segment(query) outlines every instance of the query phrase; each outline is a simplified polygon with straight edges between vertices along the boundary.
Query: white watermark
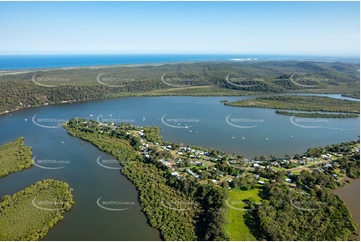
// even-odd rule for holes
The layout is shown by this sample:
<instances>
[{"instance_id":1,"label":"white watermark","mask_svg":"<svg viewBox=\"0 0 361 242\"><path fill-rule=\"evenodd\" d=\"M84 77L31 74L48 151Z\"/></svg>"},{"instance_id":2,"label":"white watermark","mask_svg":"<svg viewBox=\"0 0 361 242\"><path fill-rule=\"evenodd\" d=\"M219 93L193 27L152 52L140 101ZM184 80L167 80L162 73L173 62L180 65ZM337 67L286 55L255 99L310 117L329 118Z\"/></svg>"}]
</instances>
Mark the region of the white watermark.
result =
<instances>
[{"instance_id":1,"label":"white watermark","mask_svg":"<svg viewBox=\"0 0 361 242\"><path fill-rule=\"evenodd\" d=\"M97 82L103 85L110 87L122 87L126 86L131 82L135 81L135 79L134 78L124 77L102 77L101 79L101 76L107 75L110 73L102 73L97 76ZM122 82L128 82L127 84L117 85L106 83L107 82L113 83Z\"/></svg>"},{"instance_id":2,"label":"white watermark","mask_svg":"<svg viewBox=\"0 0 361 242\"><path fill-rule=\"evenodd\" d=\"M246 81L246 79L244 78L229 78L230 74L228 74L225 79L226 79L226 82L231 85L239 88L247 88L256 86L258 85L243 85L232 83L235 82ZM254 80L258 80L258 81L262 79L252 79Z\"/></svg>"},{"instance_id":3,"label":"white watermark","mask_svg":"<svg viewBox=\"0 0 361 242\"><path fill-rule=\"evenodd\" d=\"M295 118L294 114L293 116L290 117L290 122L294 125L303 128L320 128L324 126L322 125L316 125L318 126L312 125L302 125L305 124L317 124L330 122L326 119L318 118Z\"/></svg>"},{"instance_id":4,"label":"white watermark","mask_svg":"<svg viewBox=\"0 0 361 242\"><path fill-rule=\"evenodd\" d=\"M161 204L168 209L177 211L181 211L193 209L197 206L200 204L196 202L188 202L173 200L175 201L166 201L163 199L162 198Z\"/></svg>"},{"instance_id":5,"label":"white watermark","mask_svg":"<svg viewBox=\"0 0 361 242\"><path fill-rule=\"evenodd\" d=\"M66 119L48 118L39 118L35 119L35 118L37 115L37 114L32 117L32 122L36 125L43 128L51 128L51 129L55 128L59 128L61 127L60 124L69 121ZM58 124L56 125L43 125L46 123L47 123ZM40 124L43 123L45 123L44 124Z\"/></svg>"},{"instance_id":6,"label":"white watermark","mask_svg":"<svg viewBox=\"0 0 361 242\"><path fill-rule=\"evenodd\" d=\"M196 83L202 81L198 78L190 77L173 77L165 78L166 73L161 77L161 81L167 85L173 87L183 88L193 86L195 85L184 85L174 84L171 82L182 83L182 82L189 83Z\"/></svg>"},{"instance_id":7,"label":"white watermark","mask_svg":"<svg viewBox=\"0 0 361 242\"><path fill-rule=\"evenodd\" d=\"M133 206L137 204L136 203L132 201L122 201L114 200L104 201L100 201L102 197L99 197L96 202L97 206L105 210L112 211L117 211L115 212L124 211L130 209L132 205ZM108 206L123 206L120 208L112 208ZM124 207L125 206L127 207Z\"/></svg>"},{"instance_id":8,"label":"white watermark","mask_svg":"<svg viewBox=\"0 0 361 242\"><path fill-rule=\"evenodd\" d=\"M234 127L239 128L245 129L246 128L254 128L260 126L258 125L238 125L241 124L252 124L259 123L257 124L264 123L264 121L263 119L259 119L243 118L230 118L231 114L227 116L225 120L226 120L227 124L228 124Z\"/></svg>"},{"instance_id":9,"label":"white watermark","mask_svg":"<svg viewBox=\"0 0 361 242\"><path fill-rule=\"evenodd\" d=\"M187 129L196 125L195 124L200 122L200 120L195 118L182 118L184 117L176 118L169 118L165 119L166 114L162 116L161 121L163 124L169 127L176 128L185 128ZM193 123L194 125L188 125L189 123Z\"/></svg>"},{"instance_id":10,"label":"white watermark","mask_svg":"<svg viewBox=\"0 0 361 242\"><path fill-rule=\"evenodd\" d=\"M32 201L32 204L35 208L47 211L51 211L60 210L63 208L49 208L49 206L57 206L61 205L62 206L67 203L60 201L56 201L55 199L51 201L47 200L43 201L35 201L36 199L35 197Z\"/></svg>"},{"instance_id":11,"label":"white watermark","mask_svg":"<svg viewBox=\"0 0 361 242\"><path fill-rule=\"evenodd\" d=\"M70 162L69 160L65 160L47 159L39 159L35 161L36 155L32 160L34 165L40 168L45 169L51 169L49 170L60 169L65 168L64 164L66 165L70 164ZM58 165L53 167L51 166L49 166L49 164L52 165ZM59 165L63 165L64 166L59 166Z\"/></svg>"},{"instance_id":12,"label":"white watermark","mask_svg":"<svg viewBox=\"0 0 361 242\"><path fill-rule=\"evenodd\" d=\"M104 122L111 123L134 123L135 121L135 119L123 118L105 118L101 115L99 115L96 120L100 123L106 123Z\"/></svg>"},{"instance_id":13,"label":"white watermark","mask_svg":"<svg viewBox=\"0 0 361 242\"><path fill-rule=\"evenodd\" d=\"M69 78L53 77L38 77L36 80L35 78L37 74L34 74L32 78L32 81L37 85L45 87L56 87L60 85L51 85L40 83L41 82L54 82L52 83L61 82L70 82L70 80Z\"/></svg>"}]
</instances>

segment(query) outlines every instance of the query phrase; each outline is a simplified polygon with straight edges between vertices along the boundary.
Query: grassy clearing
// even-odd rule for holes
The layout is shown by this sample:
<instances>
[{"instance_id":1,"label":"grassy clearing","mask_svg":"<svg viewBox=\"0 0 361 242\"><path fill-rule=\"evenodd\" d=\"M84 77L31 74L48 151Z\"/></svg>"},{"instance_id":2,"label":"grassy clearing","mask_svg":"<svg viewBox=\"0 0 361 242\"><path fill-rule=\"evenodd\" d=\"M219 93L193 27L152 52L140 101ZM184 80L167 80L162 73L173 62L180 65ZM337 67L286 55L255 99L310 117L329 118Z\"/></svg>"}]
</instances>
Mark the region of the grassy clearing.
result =
<instances>
[{"instance_id":1,"label":"grassy clearing","mask_svg":"<svg viewBox=\"0 0 361 242\"><path fill-rule=\"evenodd\" d=\"M255 241L256 239L254 235L252 235L250 230L245 223L244 216L247 211L245 210L238 210L227 206L227 222L225 226L228 235L232 241ZM228 204L233 207L238 208L244 208L249 205L243 201L251 199L256 203L260 203L261 199L258 195L261 188L256 188L251 190L246 191L240 190L232 190L228 192Z\"/></svg>"}]
</instances>

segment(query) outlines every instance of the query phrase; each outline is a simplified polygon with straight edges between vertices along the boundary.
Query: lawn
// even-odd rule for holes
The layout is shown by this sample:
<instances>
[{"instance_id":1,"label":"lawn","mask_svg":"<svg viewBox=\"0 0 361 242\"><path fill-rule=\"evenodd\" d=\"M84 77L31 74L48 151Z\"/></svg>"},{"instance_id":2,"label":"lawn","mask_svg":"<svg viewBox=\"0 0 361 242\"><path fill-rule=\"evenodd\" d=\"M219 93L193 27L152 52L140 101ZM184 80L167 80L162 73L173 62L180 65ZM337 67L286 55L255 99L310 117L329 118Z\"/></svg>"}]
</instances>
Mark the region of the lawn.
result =
<instances>
[{"instance_id":1,"label":"lawn","mask_svg":"<svg viewBox=\"0 0 361 242\"><path fill-rule=\"evenodd\" d=\"M244 220L244 216L247 211L245 210L238 210L233 208L244 208L249 205L241 201L252 198L258 203L262 200L258 195L261 188L256 188L248 191L238 190L232 190L228 192L228 203L232 208L227 205L227 221L225 225L226 230L231 241L254 241L256 240L255 236L251 234L250 229L246 225Z\"/></svg>"}]
</instances>

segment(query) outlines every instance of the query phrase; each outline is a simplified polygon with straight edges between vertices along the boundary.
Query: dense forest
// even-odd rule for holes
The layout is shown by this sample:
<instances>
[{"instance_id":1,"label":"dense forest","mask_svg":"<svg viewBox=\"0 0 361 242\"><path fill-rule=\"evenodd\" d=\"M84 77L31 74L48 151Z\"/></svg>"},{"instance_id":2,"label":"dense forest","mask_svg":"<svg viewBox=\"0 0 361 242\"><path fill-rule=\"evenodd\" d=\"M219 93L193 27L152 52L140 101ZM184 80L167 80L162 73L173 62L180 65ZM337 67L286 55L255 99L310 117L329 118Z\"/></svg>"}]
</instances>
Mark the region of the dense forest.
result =
<instances>
[{"instance_id":1,"label":"dense forest","mask_svg":"<svg viewBox=\"0 0 361 242\"><path fill-rule=\"evenodd\" d=\"M285 95L283 96L270 96L238 101L232 102L224 102L225 105L239 107L251 107L262 108L283 109L292 110L309 111L332 112L359 113L360 113L360 103L356 101L342 100L328 97L312 96L293 96Z\"/></svg>"},{"instance_id":2,"label":"dense forest","mask_svg":"<svg viewBox=\"0 0 361 242\"><path fill-rule=\"evenodd\" d=\"M31 147L24 146L24 138L20 137L13 141L0 146L0 178L7 175L11 173L17 172L23 169L29 168L33 165L32 156L32 151Z\"/></svg>"},{"instance_id":3,"label":"dense forest","mask_svg":"<svg viewBox=\"0 0 361 242\"><path fill-rule=\"evenodd\" d=\"M65 126L69 134L90 142L101 150L106 152L112 155L118 159L122 166L122 173L135 184L140 192L140 201L144 211L151 225L159 230L163 239L168 240L228 240L223 227L225 220L225 206L224 201L226 197L226 193L221 189L212 184L200 184L196 182L188 181L180 181L171 176L170 172L162 167L156 165L155 156L148 160L139 155L137 151L140 144L140 139L132 135L128 132L130 125L122 125L121 128L114 129L109 128L109 132L99 133L99 123L91 120L88 124L84 119L71 119ZM145 136L154 141L160 141L159 128L144 127L144 132Z\"/></svg>"},{"instance_id":4,"label":"dense forest","mask_svg":"<svg viewBox=\"0 0 361 242\"><path fill-rule=\"evenodd\" d=\"M337 196L331 193L329 189L325 187L321 184L308 182L310 180L315 180L309 172L305 171L298 178L308 185L307 195L300 194L285 184L279 183L268 185L263 189L263 198L262 203L255 212L248 213L247 217L248 223L258 228L257 235L259 239L278 241L296 241L311 240L316 241L347 240L349 236L355 229L355 225L347 208L343 201Z\"/></svg>"},{"instance_id":5,"label":"dense forest","mask_svg":"<svg viewBox=\"0 0 361 242\"><path fill-rule=\"evenodd\" d=\"M346 95L359 91L359 73L358 64L285 61L269 61L252 63L214 62L167 64L159 65L99 67L95 68L91 67L85 68L32 70L22 71L5 71L0 74L0 113L30 107L60 103L105 98L136 96L190 95L197 96L239 96L263 93L306 92L329 93L342 93ZM311 85L311 88L306 88L299 85Z\"/></svg>"},{"instance_id":6,"label":"dense forest","mask_svg":"<svg viewBox=\"0 0 361 242\"><path fill-rule=\"evenodd\" d=\"M49 179L47 180L40 181L12 195L7 195L3 197L0 206L0 240L4 241L7 240L15 241L26 240L41 240L55 224L63 218L62 214L70 209L74 203L72 194L72 189L64 182Z\"/></svg>"}]
</instances>

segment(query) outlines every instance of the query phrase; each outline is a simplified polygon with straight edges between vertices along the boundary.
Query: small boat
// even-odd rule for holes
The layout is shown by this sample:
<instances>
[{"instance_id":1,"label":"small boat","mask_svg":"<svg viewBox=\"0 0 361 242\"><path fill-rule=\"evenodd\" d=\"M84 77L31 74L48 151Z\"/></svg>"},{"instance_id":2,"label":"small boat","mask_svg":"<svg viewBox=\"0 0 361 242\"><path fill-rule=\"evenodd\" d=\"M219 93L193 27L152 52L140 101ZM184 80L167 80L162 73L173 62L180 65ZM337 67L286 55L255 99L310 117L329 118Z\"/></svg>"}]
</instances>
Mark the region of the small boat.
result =
<instances>
[{"instance_id":1,"label":"small boat","mask_svg":"<svg viewBox=\"0 0 361 242\"><path fill-rule=\"evenodd\" d=\"M145 117L143 117L143 121L145 121Z\"/></svg>"},{"instance_id":2,"label":"small boat","mask_svg":"<svg viewBox=\"0 0 361 242\"><path fill-rule=\"evenodd\" d=\"M196 133L198 134L198 130Z\"/></svg>"},{"instance_id":3,"label":"small boat","mask_svg":"<svg viewBox=\"0 0 361 242\"><path fill-rule=\"evenodd\" d=\"M292 138L293 138L293 135L289 136Z\"/></svg>"},{"instance_id":4,"label":"small boat","mask_svg":"<svg viewBox=\"0 0 361 242\"><path fill-rule=\"evenodd\" d=\"M245 138L243 135L242 137L243 141Z\"/></svg>"},{"instance_id":5,"label":"small boat","mask_svg":"<svg viewBox=\"0 0 361 242\"><path fill-rule=\"evenodd\" d=\"M230 138L235 139L235 137L233 136Z\"/></svg>"},{"instance_id":6,"label":"small boat","mask_svg":"<svg viewBox=\"0 0 361 242\"><path fill-rule=\"evenodd\" d=\"M342 128L340 131L343 132Z\"/></svg>"},{"instance_id":7,"label":"small boat","mask_svg":"<svg viewBox=\"0 0 361 242\"><path fill-rule=\"evenodd\" d=\"M64 141L61 142L64 143Z\"/></svg>"},{"instance_id":8,"label":"small boat","mask_svg":"<svg viewBox=\"0 0 361 242\"><path fill-rule=\"evenodd\" d=\"M110 117L112 117L112 114L110 114Z\"/></svg>"},{"instance_id":9,"label":"small boat","mask_svg":"<svg viewBox=\"0 0 361 242\"><path fill-rule=\"evenodd\" d=\"M266 136L265 140L268 141L268 138Z\"/></svg>"},{"instance_id":10,"label":"small boat","mask_svg":"<svg viewBox=\"0 0 361 242\"><path fill-rule=\"evenodd\" d=\"M90 114L90 118L91 117L94 115Z\"/></svg>"},{"instance_id":11,"label":"small boat","mask_svg":"<svg viewBox=\"0 0 361 242\"><path fill-rule=\"evenodd\" d=\"M190 134L192 131L193 130L189 130Z\"/></svg>"},{"instance_id":12,"label":"small boat","mask_svg":"<svg viewBox=\"0 0 361 242\"><path fill-rule=\"evenodd\" d=\"M27 119L24 120L27 121Z\"/></svg>"}]
</instances>

